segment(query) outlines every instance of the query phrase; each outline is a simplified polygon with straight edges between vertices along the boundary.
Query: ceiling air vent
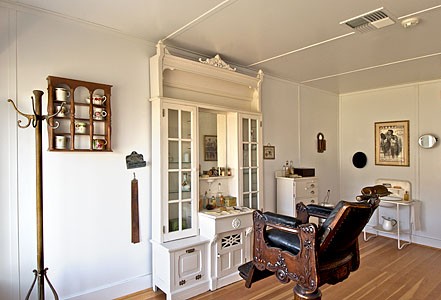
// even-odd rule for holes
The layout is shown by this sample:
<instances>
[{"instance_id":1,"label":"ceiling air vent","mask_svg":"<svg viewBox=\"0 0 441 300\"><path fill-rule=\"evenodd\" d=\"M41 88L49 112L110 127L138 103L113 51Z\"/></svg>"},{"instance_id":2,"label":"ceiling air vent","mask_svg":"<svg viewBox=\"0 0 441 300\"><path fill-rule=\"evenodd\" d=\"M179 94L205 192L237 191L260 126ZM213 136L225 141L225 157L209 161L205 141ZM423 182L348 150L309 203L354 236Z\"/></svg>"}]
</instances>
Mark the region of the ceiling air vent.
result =
<instances>
[{"instance_id":1,"label":"ceiling air vent","mask_svg":"<svg viewBox=\"0 0 441 300\"><path fill-rule=\"evenodd\" d=\"M395 22L388 14L383 7L378 9L377 9L361 15L353 18L340 22L340 24L345 24L355 31L362 32L366 32L378 29L394 24Z\"/></svg>"}]
</instances>

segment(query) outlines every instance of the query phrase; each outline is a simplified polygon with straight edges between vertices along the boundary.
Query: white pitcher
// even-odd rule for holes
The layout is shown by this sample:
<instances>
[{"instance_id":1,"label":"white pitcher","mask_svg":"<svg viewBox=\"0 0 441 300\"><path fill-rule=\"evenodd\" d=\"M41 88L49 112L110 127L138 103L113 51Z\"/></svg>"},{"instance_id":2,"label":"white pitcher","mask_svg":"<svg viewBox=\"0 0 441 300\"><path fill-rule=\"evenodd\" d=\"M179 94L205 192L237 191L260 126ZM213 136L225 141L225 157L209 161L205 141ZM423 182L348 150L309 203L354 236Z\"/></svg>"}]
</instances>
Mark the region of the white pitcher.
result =
<instances>
[{"instance_id":1,"label":"white pitcher","mask_svg":"<svg viewBox=\"0 0 441 300\"><path fill-rule=\"evenodd\" d=\"M397 222L396 220L389 217L386 217L382 216L383 220L384 218L382 226L384 230L389 231L390 231L396 226Z\"/></svg>"}]
</instances>

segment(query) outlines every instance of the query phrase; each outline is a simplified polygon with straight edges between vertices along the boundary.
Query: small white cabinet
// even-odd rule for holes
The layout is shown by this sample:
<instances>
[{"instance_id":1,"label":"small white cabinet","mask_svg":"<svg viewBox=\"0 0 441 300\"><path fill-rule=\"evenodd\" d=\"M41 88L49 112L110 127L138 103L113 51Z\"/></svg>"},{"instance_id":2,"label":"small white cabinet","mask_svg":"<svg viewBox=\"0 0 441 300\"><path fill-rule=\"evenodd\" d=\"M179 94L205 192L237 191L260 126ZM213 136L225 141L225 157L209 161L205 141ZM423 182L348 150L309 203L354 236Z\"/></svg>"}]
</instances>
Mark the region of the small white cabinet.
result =
<instances>
[{"instance_id":1,"label":"small white cabinet","mask_svg":"<svg viewBox=\"0 0 441 300\"><path fill-rule=\"evenodd\" d=\"M153 265L153 290L159 288L167 295L167 299L187 299L200 293L207 291L209 288L209 283L207 273L207 263L206 265L208 246L209 240L199 236L165 243L152 242L152 249L154 254Z\"/></svg>"},{"instance_id":2,"label":"small white cabinet","mask_svg":"<svg viewBox=\"0 0 441 300\"><path fill-rule=\"evenodd\" d=\"M318 177L308 177L294 178L279 176L276 172L277 188L277 213L287 215L296 216L296 204L302 202L306 205L311 204L318 204Z\"/></svg>"},{"instance_id":3,"label":"small white cabinet","mask_svg":"<svg viewBox=\"0 0 441 300\"><path fill-rule=\"evenodd\" d=\"M208 269L210 286L210 290L214 290L221 287L232 283L240 279L238 272L238 267L251 259L251 237L253 221L252 218L252 210L247 210L243 212L232 211L228 212L203 212L199 213L201 233L201 236L205 237L210 240L208 260Z\"/></svg>"}]
</instances>

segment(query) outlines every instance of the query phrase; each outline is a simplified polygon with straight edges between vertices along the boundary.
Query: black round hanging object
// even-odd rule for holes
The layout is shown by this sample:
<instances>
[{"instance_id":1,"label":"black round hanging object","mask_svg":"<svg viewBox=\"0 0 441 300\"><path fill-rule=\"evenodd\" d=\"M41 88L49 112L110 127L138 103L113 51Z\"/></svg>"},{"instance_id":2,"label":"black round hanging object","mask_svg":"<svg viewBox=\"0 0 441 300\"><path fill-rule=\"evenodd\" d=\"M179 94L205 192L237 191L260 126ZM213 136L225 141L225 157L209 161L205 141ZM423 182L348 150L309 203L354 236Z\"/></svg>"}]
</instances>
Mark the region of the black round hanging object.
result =
<instances>
[{"instance_id":1,"label":"black round hanging object","mask_svg":"<svg viewBox=\"0 0 441 300\"><path fill-rule=\"evenodd\" d=\"M365 167L365 166L367 162L367 157L365 153L361 152L357 152L353 155L352 160L352 162L355 167L357 168L361 168Z\"/></svg>"}]
</instances>

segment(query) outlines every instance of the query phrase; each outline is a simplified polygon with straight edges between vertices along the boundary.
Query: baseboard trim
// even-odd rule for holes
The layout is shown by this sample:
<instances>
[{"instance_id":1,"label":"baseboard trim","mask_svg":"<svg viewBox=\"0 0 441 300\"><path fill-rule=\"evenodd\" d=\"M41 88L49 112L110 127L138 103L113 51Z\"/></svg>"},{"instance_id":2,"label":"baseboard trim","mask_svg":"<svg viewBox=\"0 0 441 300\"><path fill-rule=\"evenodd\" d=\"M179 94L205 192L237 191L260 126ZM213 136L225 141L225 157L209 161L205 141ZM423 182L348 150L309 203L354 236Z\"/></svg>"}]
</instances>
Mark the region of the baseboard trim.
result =
<instances>
[{"instance_id":1,"label":"baseboard trim","mask_svg":"<svg viewBox=\"0 0 441 300\"><path fill-rule=\"evenodd\" d=\"M86 291L83 293L69 296L64 299L68 300L86 300L109 299L114 299L120 297L138 292L152 287L152 274L147 274L138 277L127 280L119 282L106 286L99 287L93 290Z\"/></svg>"}]
</instances>

